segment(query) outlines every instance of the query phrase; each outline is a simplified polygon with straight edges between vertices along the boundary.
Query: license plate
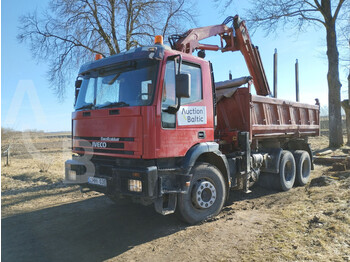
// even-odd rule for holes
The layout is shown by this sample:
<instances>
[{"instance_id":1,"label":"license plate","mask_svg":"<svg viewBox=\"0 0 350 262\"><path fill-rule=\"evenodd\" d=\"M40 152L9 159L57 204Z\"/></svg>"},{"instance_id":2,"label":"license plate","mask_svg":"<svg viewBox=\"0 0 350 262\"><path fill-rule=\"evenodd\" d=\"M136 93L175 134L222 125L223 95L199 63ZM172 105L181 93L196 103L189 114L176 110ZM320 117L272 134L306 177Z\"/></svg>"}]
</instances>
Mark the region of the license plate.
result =
<instances>
[{"instance_id":1,"label":"license plate","mask_svg":"<svg viewBox=\"0 0 350 262\"><path fill-rule=\"evenodd\" d=\"M107 187L107 180L103 178L93 177L89 177L88 179L88 183L91 184L100 186Z\"/></svg>"}]
</instances>

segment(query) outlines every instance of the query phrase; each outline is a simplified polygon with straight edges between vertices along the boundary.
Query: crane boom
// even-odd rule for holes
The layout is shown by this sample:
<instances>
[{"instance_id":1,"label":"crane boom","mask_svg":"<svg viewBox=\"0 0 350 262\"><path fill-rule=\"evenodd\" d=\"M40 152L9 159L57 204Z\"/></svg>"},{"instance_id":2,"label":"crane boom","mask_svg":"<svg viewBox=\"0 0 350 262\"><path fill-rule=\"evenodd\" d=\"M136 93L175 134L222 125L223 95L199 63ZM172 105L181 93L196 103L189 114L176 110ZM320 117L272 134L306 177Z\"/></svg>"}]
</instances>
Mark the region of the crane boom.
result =
<instances>
[{"instance_id":1,"label":"crane boom","mask_svg":"<svg viewBox=\"0 0 350 262\"><path fill-rule=\"evenodd\" d=\"M169 39L172 49L174 49L186 53L192 53L196 50L209 50L216 51L221 50L222 52L233 51L240 51L244 57L250 74L253 78L253 83L258 95L266 96L271 94L262 63L258 47L253 45L244 21L241 20L237 14L236 16L227 18L223 24L190 29L184 35L172 35ZM217 45L202 44L198 41L217 35L220 35L221 47ZM227 26L227 24L232 21L233 23L232 27Z\"/></svg>"}]
</instances>

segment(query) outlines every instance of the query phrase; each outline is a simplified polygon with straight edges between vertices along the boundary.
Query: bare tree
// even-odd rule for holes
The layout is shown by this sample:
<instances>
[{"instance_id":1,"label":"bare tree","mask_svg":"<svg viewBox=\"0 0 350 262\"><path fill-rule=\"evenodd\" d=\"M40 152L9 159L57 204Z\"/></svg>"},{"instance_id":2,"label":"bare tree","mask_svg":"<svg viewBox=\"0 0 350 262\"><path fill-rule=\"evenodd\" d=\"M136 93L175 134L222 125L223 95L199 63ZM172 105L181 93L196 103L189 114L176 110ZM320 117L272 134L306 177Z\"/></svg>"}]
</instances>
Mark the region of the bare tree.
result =
<instances>
[{"instance_id":1,"label":"bare tree","mask_svg":"<svg viewBox=\"0 0 350 262\"><path fill-rule=\"evenodd\" d=\"M38 61L48 62L49 68L47 73L50 84L60 99L64 97L68 79L76 73L77 68L81 63L91 60L94 54L100 54L105 57L125 51L134 47L151 44L155 35L160 33L164 36L184 31L183 24L195 24L195 8L191 1L179 0L62 0L51 0L47 11L39 15L35 12L20 17L20 27L17 37L19 41L29 43L34 58Z\"/></svg>"},{"instance_id":2,"label":"bare tree","mask_svg":"<svg viewBox=\"0 0 350 262\"><path fill-rule=\"evenodd\" d=\"M337 43L337 35L336 24L340 15L348 15L346 11L349 11L349 1L341 0L256 0L251 2L251 8L246 12L247 20L251 23L254 28L262 28L268 33L275 32L280 26L300 30L312 24L322 26L326 31L326 38L328 65L328 70L327 79L328 83L329 125L329 142L331 147L338 147L343 144L341 110L341 101L340 92L341 84L339 78L339 55ZM226 0L225 5L233 4L234 0Z\"/></svg>"},{"instance_id":3,"label":"bare tree","mask_svg":"<svg viewBox=\"0 0 350 262\"><path fill-rule=\"evenodd\" d=\"M347 89L348 94L348 98L342 101L342 108L344 109L346 117L346 121L347 139L347 145L350 145L350 63L350 33L349 35L350 29L350 13L349 15L349 23L347 23L343 31L344 35L344 42L346 42L348 43L348 47L349 55L346 60L345 58L344 60L347 61L347 67L346 69L348 74L347 78L348 86L348 91ZM347 33L347 34L345 33L346 31Z\"/></svg>"}]
</instances>

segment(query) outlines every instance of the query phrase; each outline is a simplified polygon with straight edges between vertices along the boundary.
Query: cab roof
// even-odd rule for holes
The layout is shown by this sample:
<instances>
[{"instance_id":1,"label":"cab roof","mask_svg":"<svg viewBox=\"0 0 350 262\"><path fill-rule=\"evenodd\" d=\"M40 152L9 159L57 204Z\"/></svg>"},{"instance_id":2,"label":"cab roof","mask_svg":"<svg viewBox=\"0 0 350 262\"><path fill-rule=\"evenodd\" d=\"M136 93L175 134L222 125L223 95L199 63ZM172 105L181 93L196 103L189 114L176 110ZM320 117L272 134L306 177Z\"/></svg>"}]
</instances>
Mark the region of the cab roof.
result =
<instances>
[{"instance_id":1,"label":"cab roof","mask_svg":"<svg viewBox=\"0 0 350 262\"><path fill-rule=\"evenodd\" d=\"M145 59L147 58L150 59L162 60L164 56L164 50L168 49L168 47L163 45L156 45L150 46L139 47L114 55L94 61L86 63L82 65L79 71L79 75L83 75L84 73L105 67L113 66L115 64L132 60Z\"/></svg>"}]
</instances>

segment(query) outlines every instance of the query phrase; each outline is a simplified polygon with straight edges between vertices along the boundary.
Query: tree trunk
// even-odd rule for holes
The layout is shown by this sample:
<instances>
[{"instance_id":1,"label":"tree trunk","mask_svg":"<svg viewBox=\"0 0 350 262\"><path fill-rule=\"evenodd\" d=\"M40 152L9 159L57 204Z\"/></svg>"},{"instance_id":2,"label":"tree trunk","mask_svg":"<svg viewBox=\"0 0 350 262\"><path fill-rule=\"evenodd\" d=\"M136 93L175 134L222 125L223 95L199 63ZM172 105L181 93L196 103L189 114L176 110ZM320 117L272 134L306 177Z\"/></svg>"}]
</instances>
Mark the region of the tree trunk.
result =
<instances>
[{"instance_id":1,"label":"tree trunk","mask_svg":"<svg viewBox=\"0 0 350 262\"><path fill-rule=\"evenodd\" d=\"M349 72L347 80L348 80L348 100L350 106L350 70L349 68Z\"/></svg>"},{"instance_id":2,"label":"tree trunk","mask_svg":"<svg viewBox=\"0 0 350 262\"><path fill-rule=\"evenodd\" d=\"M350 109L349 100L343 100L342 103L342 108L344 109L346 116L346 123L347 139L347 145L350 145Z\"/></svg>"},{"instance_id":3,"label":"tree trunk","mask_svg":"<svg viewBox=\"0 0 350 262\"><path fill-rule=\"evenodd\" d=\"M339 148L343 143L342 127L341 108L341 101L340 92L341 84L339 80L339 55L337 47L335 24L334 22L330 22L327 26L327 47L328 67L328 71L327 75L329 94L329 99L328 103L329 109L329 146Z\"/></svg>"},{"instance_id":4,"label":"tree trunk","mask_svg":"<svg viewBox=\"0 0 350 262\"><path fill-rule=\"evenodd\" d=\"M345 112L346 116L346 121L347 139L347 145L350 146L350 72L349 73L347 80L348 78L348 96L349 98L346 100L342 101L342 106Z\"/></svg>"}]
</instances>

